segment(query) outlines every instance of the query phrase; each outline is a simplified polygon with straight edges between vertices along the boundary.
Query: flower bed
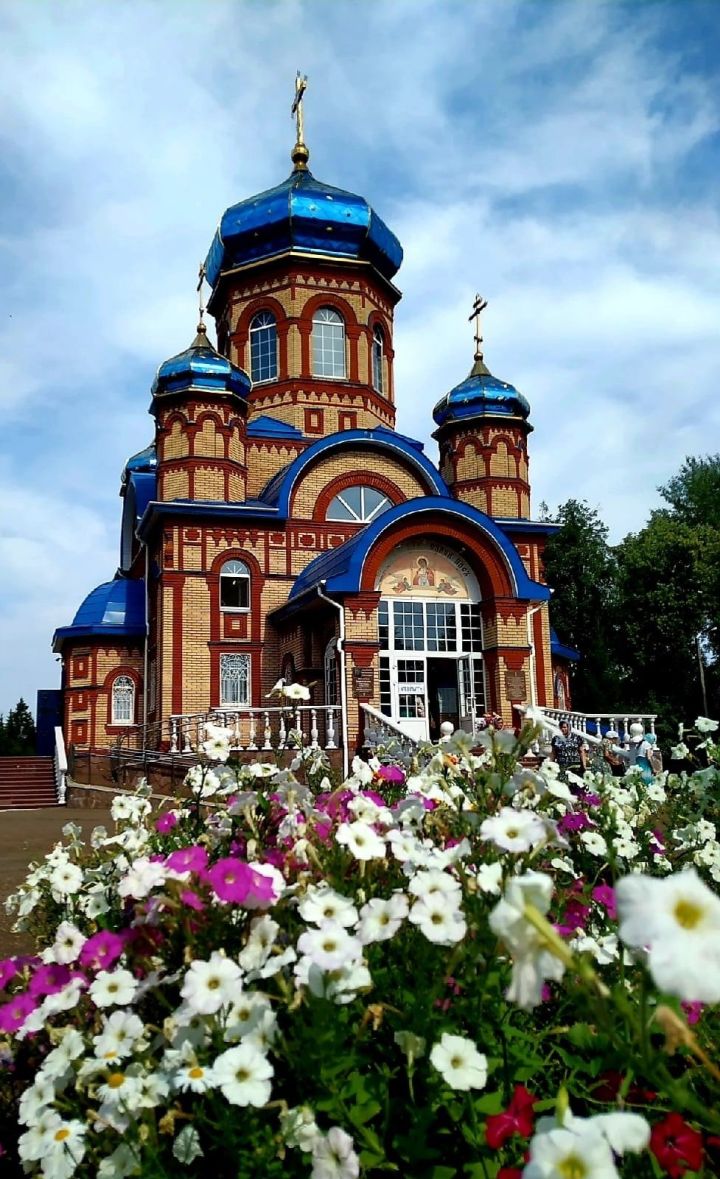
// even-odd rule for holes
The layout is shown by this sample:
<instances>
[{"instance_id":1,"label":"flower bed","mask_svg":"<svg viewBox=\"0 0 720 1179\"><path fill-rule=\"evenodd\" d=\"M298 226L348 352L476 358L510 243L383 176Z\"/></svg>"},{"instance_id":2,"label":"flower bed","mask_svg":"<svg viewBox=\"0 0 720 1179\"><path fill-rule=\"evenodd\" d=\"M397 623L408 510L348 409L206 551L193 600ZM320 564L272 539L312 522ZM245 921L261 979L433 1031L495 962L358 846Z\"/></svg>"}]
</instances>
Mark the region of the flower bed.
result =
<instances>
[{"instance_id":1,"label":"flower bed","mask_svg":"<svg viewBox=\"0 0 720 1179\"><path fill-rule=\"evenodd\" d=\"M477 748L461 733L409 765L354 761L350 779L333 788L321 754L299 753L292 769L233 766L226 734L210 733L204 762L187 775L193 799L152 812L145 785L113 802L114 833L96 828L86 845L74 826L8 903L38 939L38 955L0 962L0 1168L61 1179L192 1176L341 1179L390 1173L414 1179L575 1179L720 1173L720 1078L713 1044L720 998L720 902L707 883L720 881L720 846L716 840L720 747L713 743L714 723L700 717L698 739L706 766L690 775L645 777L635 769L620 779L593 773L563 781L554 762L529 771L519 763L538 733L529 723L520 736L488 729Z\"/></svg>"}]
</instances>

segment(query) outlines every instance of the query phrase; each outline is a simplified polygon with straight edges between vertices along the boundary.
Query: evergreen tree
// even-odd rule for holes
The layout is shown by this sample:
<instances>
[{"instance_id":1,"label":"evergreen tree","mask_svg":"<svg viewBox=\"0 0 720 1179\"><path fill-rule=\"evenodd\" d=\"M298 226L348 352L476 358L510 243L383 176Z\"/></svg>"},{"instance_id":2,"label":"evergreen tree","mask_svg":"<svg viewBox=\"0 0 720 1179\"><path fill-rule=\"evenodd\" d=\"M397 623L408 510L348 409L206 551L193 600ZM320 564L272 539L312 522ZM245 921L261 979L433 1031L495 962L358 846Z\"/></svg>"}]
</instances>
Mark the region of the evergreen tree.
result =
<instances>
[{"instance_id":1,"label":"evergreen tree","mask_svg":"<svg viewBox=\"0 0 720 1179\"><path fill-rule=\"evenodd\" d=\"M9 711L4 723L0 729L0 755L11 756L27 756L35 753L36 737L35 723L29 708L25 701L21 698L15 707Z\"/></svg>"}]
</instances>

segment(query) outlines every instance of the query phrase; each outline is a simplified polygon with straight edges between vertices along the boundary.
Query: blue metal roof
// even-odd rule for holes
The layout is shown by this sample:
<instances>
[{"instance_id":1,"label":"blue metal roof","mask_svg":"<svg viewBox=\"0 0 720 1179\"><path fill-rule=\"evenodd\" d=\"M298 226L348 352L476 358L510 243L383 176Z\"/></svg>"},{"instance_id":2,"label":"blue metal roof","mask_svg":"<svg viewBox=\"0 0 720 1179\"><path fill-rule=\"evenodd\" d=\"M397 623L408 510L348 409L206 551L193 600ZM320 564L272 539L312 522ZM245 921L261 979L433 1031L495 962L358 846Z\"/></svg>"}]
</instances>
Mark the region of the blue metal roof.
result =
<instances>
[{"instance_id":1,"label":"blue metal roof","mask_svg":"<svg viewBox=\"0 0 720 1179\"><path fill-rule=\"evenodd\" d=\"M567 660L571 662L576 662L580 661L582 657L579 651L575 648L561 643L554 628L550 627L551 649L551 654L558 658Z\"/></svg>"},{"instance_id":2,"label":"blue metal roof","mask_svg":"<svg viewBox=\"0 0 720 1179\"><path fill-rule=\"evenodd\" d=\"M281 515L288 516L290 509L290 500L295 483L308 466L328 452L336 453L340 448L366 446L400 456L412 465L430 492L440 496L449 496L449 489L435 467L424 454L422 444L388 429L382 427L371 430L349 430L326 436L307 448L294 460L271 479L262 492L260 498L266 504L277 506Z\"/></svg>"},{"instance_id":3,"label":"blue metal roof","mask_svg":"<svg viewBox=\"0 0 720 1179\"><path fill-rule=\"evenodd\" d=\"M57 629L53 638L53 648L58 651L60 642L68 639L94 636L121 637L139 636L145 634L145 579L133 579L117 578L95 588L85 599L76 613L71 626Z\"/></svg>"},{"instance_id":4,"label":"blue metal roof","mask_svg":"<svg viewBox=\"0 0 720 1179\"><path fill-rule=\"evenodd\" d=\"M155 471L157 466L157 460L155 443L153 441L144 449L130 457L126 462L123 470L122 479L122 483L125 483L132 472L148 472Z\"/></svg>"},{"instance_id":5,"label":"blue metal roof","mask_svg":"<svg viewBox=\"0 0 720 1179\"><path fill-rule=\"evenodd\" d=\"M514 593L520 600L546 601L551 595L547 587L529 578L515 547L490 517L464 502L441 496L427 496L413 499L389 509L344 544L315 558L297 578L289 595L289 602L297 598L314 586L324 582L329 593L358 593L365 560L370 550L381 535L399 521L438 511L461 519L482 531L499 551L509 574ZM428 524L428 534L432 533L432 525Z\"/></svg>"},{"instance_id":6,"label":"blue metal roof","mask_svg":"<svg viewBox=\"0 0 720 1179\"><path fill-rule=\"evenodd\" d=\"M203 324L199 326L197 335L189 348L165 361L159 368L151 390L152 397L183 390L191 386L215 392L226 392L233 393L247 400L252 385L248 375L219 353L208 341Z\"/></svg>"},{"instance_id":7,"label":"blue metal roof","mask_svg":"<svg viewBox=\"0 0 720 1179\"><path fill-rule=\"evenodd\" d=\"M518 416L526 419L530 412L529 401L512 385L502 381L492 375L483 363L482 358L478 358L467 378L439 400L433 411L433 416L439 427L448 422L485 415Z\"/></svg>"},{"instance_id":8,"label":"blue metal roof","mask_svg":"<svg viewBox=\"0 0 720 1179\"><path fill-rule=\"evenodd\" d=\"M225 211L205 261L208 282L214 289L222 272L255 261L268 258L291 250L369 261L386 278L391 279L402 263L403 251L398 240L363 197L329 185L316 179L308 170L299 170L275 187L242 201Z\"/></svg>"},{"instance_id":9,"label":"blue metal roof","mask_svg":"<svg viewBox=\"0 0 720 1179\"><path fill-rule=\"evenodd\" d=\"M247 436L254 437L303 438L304 436L300 429L285 422L268 415L260 415L252 420L247 426Z\"/></svg>"}]
</instances>

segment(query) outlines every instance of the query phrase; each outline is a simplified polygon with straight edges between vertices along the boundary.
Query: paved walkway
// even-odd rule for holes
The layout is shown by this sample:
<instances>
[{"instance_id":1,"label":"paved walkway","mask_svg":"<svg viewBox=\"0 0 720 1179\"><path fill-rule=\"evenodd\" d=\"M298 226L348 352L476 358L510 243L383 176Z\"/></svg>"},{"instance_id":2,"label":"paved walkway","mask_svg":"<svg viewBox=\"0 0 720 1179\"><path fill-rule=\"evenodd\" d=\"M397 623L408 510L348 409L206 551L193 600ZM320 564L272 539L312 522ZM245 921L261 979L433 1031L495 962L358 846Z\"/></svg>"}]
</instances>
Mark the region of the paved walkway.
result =
<instances>
[{"instance_id":1,"label":"paved walkway","mask_svg":"<svg viewBox=\"0 0 720 1179\"><path fill-rule=\"evenodd\" d=\"M26 935L12 934L11 929L14 918L5 913L4 901L24 880L29 863L42 858L62 836L62 826L71 821L76 822L88 835L95 825L105 825L111 831L113 824L108 810L65 807L43 809L2 811L0 815L0 959L13 954L31 952L34 948L32 942Z\"/></svg>"}]
</instances>

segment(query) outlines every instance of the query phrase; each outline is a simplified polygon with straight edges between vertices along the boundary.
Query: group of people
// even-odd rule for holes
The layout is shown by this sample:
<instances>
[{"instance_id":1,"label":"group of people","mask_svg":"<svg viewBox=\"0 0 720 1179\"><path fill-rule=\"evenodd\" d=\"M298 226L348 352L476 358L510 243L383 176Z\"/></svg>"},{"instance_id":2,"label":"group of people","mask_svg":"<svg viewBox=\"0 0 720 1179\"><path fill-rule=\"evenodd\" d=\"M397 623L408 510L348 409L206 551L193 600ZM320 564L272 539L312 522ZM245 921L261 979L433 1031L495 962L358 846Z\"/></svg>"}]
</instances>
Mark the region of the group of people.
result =
<instances>
[{"instance_id":1,"label":"group of people","mask_svg":"<svg viewBox=\"0 0 720 1179\"><path fill-rule=\"evenodd\" d=\"M648 781L663 768L661 754L657 746L655 733L646 734L640 722L632 722L629 731L629 746L625 748L619 745L619 735L614 729L608 729L599 741L591 744L580 734L573 733L567 720L560 722L560 732L553 737L551 742L553 758L564 772L568 770L581 774L587 769L597 772L605 772L609 769L614 776L621 776L630 766L638 766L642 771L643 777Z\"/></svg>"}]
</instances>

